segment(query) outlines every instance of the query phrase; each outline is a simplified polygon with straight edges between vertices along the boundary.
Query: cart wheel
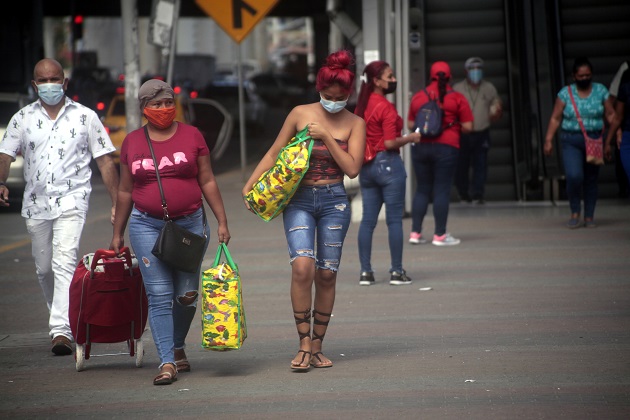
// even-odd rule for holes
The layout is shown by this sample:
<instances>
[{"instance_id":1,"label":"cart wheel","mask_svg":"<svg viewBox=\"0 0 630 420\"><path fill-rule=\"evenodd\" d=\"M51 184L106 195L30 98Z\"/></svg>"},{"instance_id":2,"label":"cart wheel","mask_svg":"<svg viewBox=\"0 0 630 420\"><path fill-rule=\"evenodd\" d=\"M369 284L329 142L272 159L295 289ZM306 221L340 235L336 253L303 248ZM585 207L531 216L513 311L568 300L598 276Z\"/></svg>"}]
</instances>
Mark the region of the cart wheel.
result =
<instances>
[{"instance_id":1,"label":"cart wheel","mask_svg":"<svg viewBox=\"0 0 630 420\"><path fill-rule=\"evenodd\" d=\"M140 368L143 364L143 358L144 354L143 343L142 339L138 339L134 340L135 344L135 348L136 352L135 357L136 355L136 367Z\"/></svg>"},{"instance_id":2,"label":"cart wheel","mask_svg":"<svg viewBox=\"0 0 630 420\"><path fill-rule=\"evenodd\" d=\"M84 370L85 358L85 344L76 344L75 351L75 356L76 368L77 372L80 372Z\"/></svg>"}]
</instances>

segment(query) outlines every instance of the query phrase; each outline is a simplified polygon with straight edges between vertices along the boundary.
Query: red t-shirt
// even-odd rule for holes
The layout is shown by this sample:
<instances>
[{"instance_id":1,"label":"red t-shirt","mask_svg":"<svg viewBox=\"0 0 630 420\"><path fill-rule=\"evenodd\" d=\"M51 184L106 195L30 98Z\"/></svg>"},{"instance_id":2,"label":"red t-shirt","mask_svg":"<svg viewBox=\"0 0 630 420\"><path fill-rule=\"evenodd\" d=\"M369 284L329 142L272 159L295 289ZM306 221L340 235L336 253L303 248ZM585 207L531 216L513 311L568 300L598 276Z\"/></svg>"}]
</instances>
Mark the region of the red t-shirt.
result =
<instances>
[{"instance_id":1,"label":"red t-shirt","mask_svg":"<svg viewBox=\"0 0 630 420\"><path fill-rule=\"evenodd\" d=\"M444 96L444 101L442 105L444 113L443 124L445 128L441 135L437 138L431 139L421 139L421 142L437 142L459 148L461 129L461 125L456 123L449 127L448 124L456 122L462 123L473 121L473 115L467 100L461 93L454 91L448 85L447 90L449 93ZM428 102L429 99L422 89L412 97L408 115L408 121L415 121L415 117L421 106ZM426 89L433 99L439 97L437 81L433 81Z\"/></svg>"},{"instance_id":2,"label":"red t-shirt","mask_svg":"<svg viewBox=\"0 0 630 420\"><path fill-rule=\"evenodd\" d=\"M202 135L197 128L180 122L175 133L170 139L163 141L151 141L159 166L160 176L170 217L177 217L193 213L202 206L202 194L197 178L198 171L197 158L209 154L208 148ZM155 217L162 218L163 214L160 194L153 161L143 127L128 134L123 143L120 156L121 164L127 165L134 181L132 195L132 200L139 211L146 212Z\"/></svg>"},{"instance_id":3,"label":"red t-shirt","mask_svg":"<svg viewBox=\"0 0 630 420\"><path fill-rule=\"evenodd\" d=\"M366 122L366 142L377 152L387 150L384 144L384 140L393 140L398 137L400 137L403 126L403 121L393 104L387 100L384 96L374 93L372 93L369 98L364 114L364 118Z\"/></svg>"}]
</instances>

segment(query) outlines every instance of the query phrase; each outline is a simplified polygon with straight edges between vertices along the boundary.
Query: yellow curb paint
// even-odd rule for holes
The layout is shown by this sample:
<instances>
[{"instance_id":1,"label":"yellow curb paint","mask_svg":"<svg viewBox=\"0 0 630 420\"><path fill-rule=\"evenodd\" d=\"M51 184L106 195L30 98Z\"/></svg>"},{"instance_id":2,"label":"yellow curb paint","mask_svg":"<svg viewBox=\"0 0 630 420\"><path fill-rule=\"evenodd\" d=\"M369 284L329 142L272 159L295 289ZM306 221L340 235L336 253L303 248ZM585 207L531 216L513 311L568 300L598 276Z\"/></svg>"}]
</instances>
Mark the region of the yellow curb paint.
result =
<instances>
[{"instance_id":1,"label":"yellow curb paint","mask_svg":"<svg viewBox=\"0 0 630 420\"><path fill-rule=\"evenodd\" d=\"M26 245L30 244L31 242L30 237L29 239L25 239L7 245L1 246L0 247L0 254L6 252L19 248Z\"/></svg>"},{"instance_id":2,"label":"yellow curb paint","mask_svg":"<svg viewBox=\"0 0 630 420\"><path fill-rule=\"evenodd\" d=\"M22 247L31 243L31 239L29 238L15 242L6 245L0 246L0 254ZM109 220L111 216L107 215L102 215L104 216L99 216L91 219L85 223L89 224L105 220Z\"/></svg>"}]
</instances>

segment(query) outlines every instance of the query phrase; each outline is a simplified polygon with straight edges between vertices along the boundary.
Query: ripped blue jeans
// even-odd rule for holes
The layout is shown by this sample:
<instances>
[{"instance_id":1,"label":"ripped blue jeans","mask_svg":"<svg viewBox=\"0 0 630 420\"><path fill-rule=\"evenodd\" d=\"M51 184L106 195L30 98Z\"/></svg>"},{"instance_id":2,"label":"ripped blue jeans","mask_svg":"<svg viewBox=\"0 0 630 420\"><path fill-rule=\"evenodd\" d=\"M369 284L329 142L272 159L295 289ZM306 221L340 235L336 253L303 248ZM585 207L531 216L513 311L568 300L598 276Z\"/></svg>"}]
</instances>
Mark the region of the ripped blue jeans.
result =
<instances>
[{"instance_id":1,"label":"ripped blue jeans","mask_svg":"<svg viewBox=\"0 0 630 420\"><path fill-rule=\"evenodd\" d=\"M137 257L148 299L149 310L148 319L160 361L160 366L165 363L174 363L174 350L185 348L185 340L196 312L201 268L195 273L190 273L174 270L154 256L151 251L165 222L161 219L156 219L134 208L129 218L129 237L133 251ZM199 235L203 235L203 222L202 209L175 221L177 224ZM206 225L206 234L210 237L209 226Z\"/></svg>"},{"instance_id":2,"label":"ripped blue jeans","mask_svg":"<svg viewBox=\"0 0 630 420\"><path fill-rule=\"evenodd\" d=\"M340 264L343 243L351 221L351 210L343 182L331 184L315 186L305 185L299 187L283 213L284 229L291 263L298 257L304 256L315 259L316 269L326 269L337 272Z\"/></svg>"}]
</instances>

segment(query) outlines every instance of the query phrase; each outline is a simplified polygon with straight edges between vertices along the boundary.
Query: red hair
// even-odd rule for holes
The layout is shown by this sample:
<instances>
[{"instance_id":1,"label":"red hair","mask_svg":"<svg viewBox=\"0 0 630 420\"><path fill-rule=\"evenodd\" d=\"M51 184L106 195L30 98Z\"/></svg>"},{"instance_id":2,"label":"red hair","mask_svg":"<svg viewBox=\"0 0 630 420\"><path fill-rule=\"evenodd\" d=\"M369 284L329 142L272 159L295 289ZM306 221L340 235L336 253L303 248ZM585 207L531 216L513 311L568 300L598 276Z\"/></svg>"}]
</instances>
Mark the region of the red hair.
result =
<instances>
[{"instance_id":1,"label":"red hair","mask_svg":"<svg viewBox=\"0 0 630 420\"><path fill-rule=\"evenodd\" d=\"M366 66L363 73L366 77L366 81L362 82L354 113L363 118L365 110L371 94L374 90L374 78L380 78L386 69L390 67L389 63L381 60L377 60L370 63Z\"/></svg>"},{"instance_id":2,"label":"red hair","mask_svg":"<svg viewBox=\"0 0 630 420\"><path fill-rule=\"evenodd\" d=\"M325 63L318 72L316 80L316 90L319 92L335 84L339 85L343 92L349 94L352 90L355 76L354 72L349 68L354 62L354 57L348 50L342 50L330 54L327 58Z\"/></svg>"}]
</instances>

